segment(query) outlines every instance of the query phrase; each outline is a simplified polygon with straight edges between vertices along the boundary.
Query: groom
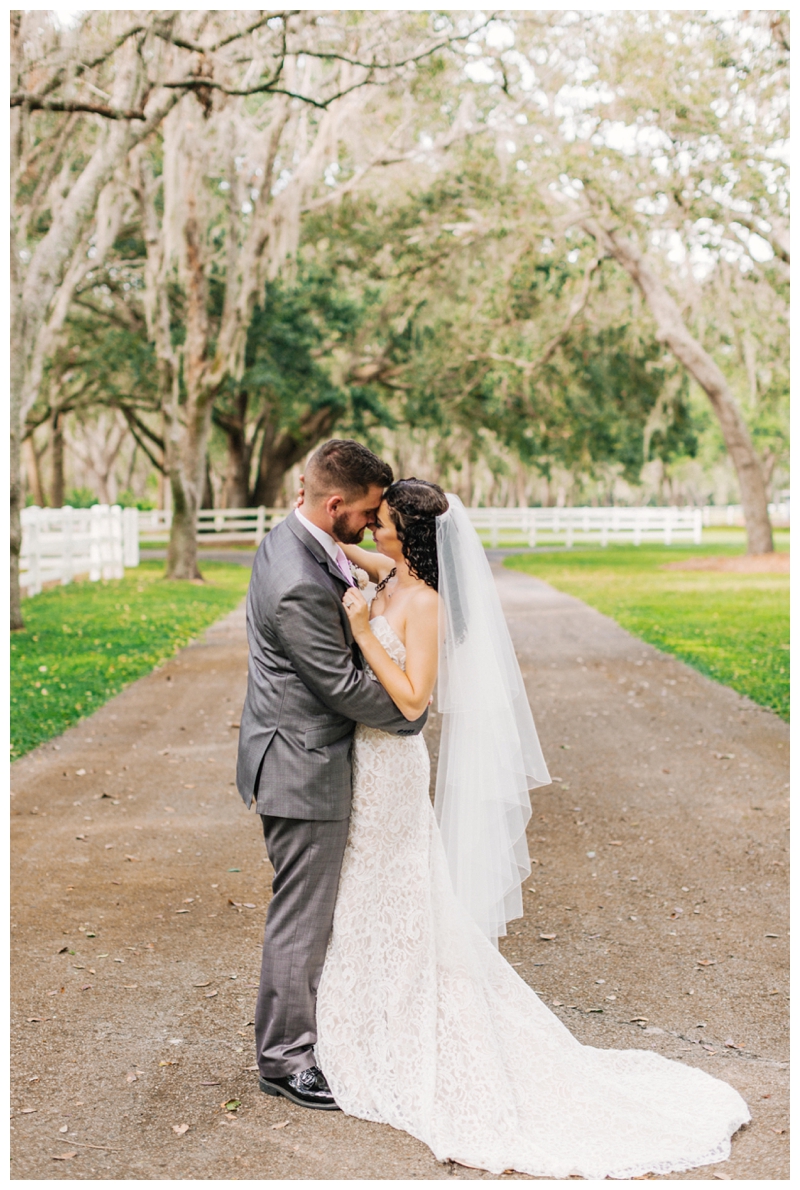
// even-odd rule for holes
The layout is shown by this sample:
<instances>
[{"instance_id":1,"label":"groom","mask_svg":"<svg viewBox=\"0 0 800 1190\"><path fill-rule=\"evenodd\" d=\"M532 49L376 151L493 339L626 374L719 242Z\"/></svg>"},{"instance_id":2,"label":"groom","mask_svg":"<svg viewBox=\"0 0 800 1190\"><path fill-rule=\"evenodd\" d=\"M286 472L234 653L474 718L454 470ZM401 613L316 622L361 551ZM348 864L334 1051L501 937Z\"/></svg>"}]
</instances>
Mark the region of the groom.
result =
<instances>
[{"instance_id":1,"label":"groom","mask_svg":"<svg viewBox=\"0 0 800 1190\"><path fill-rule=\"evenodd\" d=\"M305 467L304 503L264 538L255 557L247 600L249 659L247 694L240 722L237 785L248 808L254 797L262 822L267 852L275 872L264 937L261 976L255 1018L255 1032L261 1089L307 1107L338 1110L322 1073L315 1064L316 994L331 928L350 815L352 738L356 722L400 735L418 734L424 725L428 711L413 723L405 719L382 687L366 675L342 603L343 592L353 583L347 559L338 543L355 544L375 522L385 487L392 483L392 469L359 442L333 439L319 448Z\"/></svg>"}]
</instances>

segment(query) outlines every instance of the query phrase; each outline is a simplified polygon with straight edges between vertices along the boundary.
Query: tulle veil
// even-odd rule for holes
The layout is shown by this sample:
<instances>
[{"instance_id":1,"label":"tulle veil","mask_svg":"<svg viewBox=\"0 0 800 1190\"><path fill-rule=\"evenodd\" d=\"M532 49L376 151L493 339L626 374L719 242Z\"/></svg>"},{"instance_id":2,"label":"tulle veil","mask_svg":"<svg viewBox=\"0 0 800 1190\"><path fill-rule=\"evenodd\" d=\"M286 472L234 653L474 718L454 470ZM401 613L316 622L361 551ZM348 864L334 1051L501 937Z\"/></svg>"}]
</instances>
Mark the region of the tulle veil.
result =
<instances>
[{"instance_id":1,"label":"tulle veil","mask_svg":"<svg viewBox=\"0 0 800 1190\"><path fill-rule=\"evenodd\" d=\"M442 715L442 731L435 799L435 808L456 896L493 943L506 932L506 922L522 915L521 885L531 871L525 831L531 812L528 789L550 783L518 663L484 548L459 497L447 492L449 510L437 518L440 608L440 650L438 674L438 708Z\"/></svg>"}]
</instances>

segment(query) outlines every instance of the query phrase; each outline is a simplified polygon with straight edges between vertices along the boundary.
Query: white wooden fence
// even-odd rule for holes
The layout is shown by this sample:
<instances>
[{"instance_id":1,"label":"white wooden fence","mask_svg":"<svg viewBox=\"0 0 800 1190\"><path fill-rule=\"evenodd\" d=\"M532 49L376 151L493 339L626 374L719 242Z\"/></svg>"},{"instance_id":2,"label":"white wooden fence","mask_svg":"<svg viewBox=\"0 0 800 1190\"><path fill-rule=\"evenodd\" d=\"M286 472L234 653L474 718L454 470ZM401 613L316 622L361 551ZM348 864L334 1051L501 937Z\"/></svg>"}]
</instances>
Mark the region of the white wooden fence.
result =
<instances>
[{"instance_id":1,"label":"white wooden fence","mask_svg":"<svg viewBox=\"0 0 800 1190\"><path fill-rule=\"evenodd\" d=\"M702 510L704 526L744 526L745 522L742 506L730 504L717 506L711 505L704 506ZM788 524L790 520L790 502L775 503L768 504L769 515L773 524Z\"/></svg>"},{"instance_id":2,"label":"white wooden fence","mask_svg":"<svg viewBox=\"0 0 800 1190\"><path fill-rule=\"evenodd\" d=\"M198 511L197 542L252 542L257 546L269 530L288 515L289 510L284 508L268 508L261 506L256 508L238 509L202 509ZM167 542L172 522L172 512L168 510L139 511L139 536L149 542Z\"/></svg>"},{"instance_id":3,"label":"white wooden fence","mask_svg":"<svg viewBox=\"0 0 800 1190\"><path fill-rule=\"evenodd\" d=\"M677 541L691 541L699 544L702 539L702 510L670 507L614 507L512 508L472 508L468 510L472 523L489 545L495 548L504 540L523 538L532 548L544 540L550 543L560 538L569 549L577 541L596 541L605 546L611 541L631 540L636 546L645 541L662 541L667 545Z\"/></svg>"},{"instance_id":4,"label":"white wooden fence","mask_svg":"<svg viewBox=\"0 0 800 1190\"><path fill-rule=\"evenodd\" d=\"M501 542L523 542L534 547L541 541L563 540L569 548L576 541L597 541L604 546L610 541L630 540L637 545L644 541L662 541L666 544L689 540L699 544L702 539L702 510L667 507L579 507L575 508L472 508L467 511L486 544L496 548ZM204 509L199 512L197 540L201 543L248 542L258 545L267 531L288 515L288 509L259 507L250 509ZM139 512L139 535L148 542L167 541L173 515L169 511Z\"/></svg>"},{"instance_id":5,"label":"white wooden fence","mask_svg":"<svg viewBox=\"0 0 800 1190\"><path fill-rule=\"evenodd\" d=\"M139 565L139 543L138 510L105 505L96 505L88 509L76 509L68 506L58 509L27 507L21 512L22 540L20 563L20 584L29 596L40 593L45 583L56 582L67 584L79 575L87 575L90 580L123 578L125 568Z\"/></svg>"}]
</instances>

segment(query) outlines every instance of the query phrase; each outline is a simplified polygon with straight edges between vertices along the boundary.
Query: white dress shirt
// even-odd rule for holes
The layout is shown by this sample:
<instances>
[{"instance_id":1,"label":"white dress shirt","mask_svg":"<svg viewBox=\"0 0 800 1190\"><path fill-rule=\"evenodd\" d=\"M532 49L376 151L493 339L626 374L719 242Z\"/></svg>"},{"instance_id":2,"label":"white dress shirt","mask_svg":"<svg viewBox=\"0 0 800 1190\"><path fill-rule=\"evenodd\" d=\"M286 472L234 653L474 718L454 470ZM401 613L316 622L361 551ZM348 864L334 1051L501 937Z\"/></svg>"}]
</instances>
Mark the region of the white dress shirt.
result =
<instances>
[{"instance_id":1,"label":"white dress shirt","mask_svg":"<svg viewBox=\"0 0 800 1190\"><path fill-rule=\"evenodd\" d=\"M302 525L323 547L332 560L342 572L347 580L352 586L354 582L350 573L348 560L340 546L331 535L311 522L301 513L299 509L295 509L295 514Z\"/></svg>"}]
</instances>

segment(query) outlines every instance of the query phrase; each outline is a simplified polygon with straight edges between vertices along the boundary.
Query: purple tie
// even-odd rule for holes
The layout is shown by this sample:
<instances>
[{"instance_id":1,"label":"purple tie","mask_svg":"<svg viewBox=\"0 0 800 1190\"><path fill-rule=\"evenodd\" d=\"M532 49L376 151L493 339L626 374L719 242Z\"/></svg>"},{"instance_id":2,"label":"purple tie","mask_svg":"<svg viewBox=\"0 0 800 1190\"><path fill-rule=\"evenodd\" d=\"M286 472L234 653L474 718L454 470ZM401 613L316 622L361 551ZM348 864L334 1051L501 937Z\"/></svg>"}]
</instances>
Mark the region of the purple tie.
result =
<instances>
[{"instance_id":1,"label":"purple tie","mask_svg":"<svg viewBox=\"0 0 800 1190\"><path fill-rule=\"evenodd\" d=\"M341 547L338 547L337 551L336 562L338 567L341 571L349 586L355 585L349 569L349 564L345 554Z\"/></svg>"}]
</instances>

